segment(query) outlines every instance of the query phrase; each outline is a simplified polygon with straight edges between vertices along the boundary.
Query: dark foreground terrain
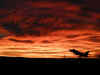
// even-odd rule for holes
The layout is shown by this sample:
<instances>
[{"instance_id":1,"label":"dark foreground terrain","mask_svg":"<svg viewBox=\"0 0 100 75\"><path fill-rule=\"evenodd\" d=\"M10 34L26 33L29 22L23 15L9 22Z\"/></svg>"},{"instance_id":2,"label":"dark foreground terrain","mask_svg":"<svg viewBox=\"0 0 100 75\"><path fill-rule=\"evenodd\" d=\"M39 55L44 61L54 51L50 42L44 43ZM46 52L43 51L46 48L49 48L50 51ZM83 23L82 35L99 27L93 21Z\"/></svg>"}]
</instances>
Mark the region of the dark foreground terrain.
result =
<instances>
[{"instance_id":1,"label":"dark foreground terrain","mask_svg":"<svg viewBox=\"0 0 100 75\"><path fill-rule=\"evenodd\" d=\"M46 59L48 58L44 59L46 58L32 58L34 59L30 58L26 58L16 57L0 57L0 63L5 64L100 64L100 60L98 59L94 59L80 58L75 58L61 59L56 59L52 58Z\"/></svg>"}]
</instances>

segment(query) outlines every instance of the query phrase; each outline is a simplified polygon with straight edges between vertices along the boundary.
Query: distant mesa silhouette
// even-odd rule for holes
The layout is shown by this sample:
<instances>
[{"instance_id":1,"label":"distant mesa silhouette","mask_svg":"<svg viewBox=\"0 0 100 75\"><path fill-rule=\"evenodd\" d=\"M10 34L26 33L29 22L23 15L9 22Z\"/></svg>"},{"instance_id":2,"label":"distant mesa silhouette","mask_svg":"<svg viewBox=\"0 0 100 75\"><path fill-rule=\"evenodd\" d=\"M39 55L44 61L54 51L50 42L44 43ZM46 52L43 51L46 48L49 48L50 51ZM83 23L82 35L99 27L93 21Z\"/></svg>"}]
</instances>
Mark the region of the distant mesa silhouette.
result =
<instances>
[{"instance_id":1,"label":"distant mesa silhouette","mask_svg":"<svg viewBox=\"0 0 100 75\"><path fill-rule=\"evenodd\" d=\"M75 49L71 49L70 52L72 52L77 55L79 55L81 57L88 57L90 51L88 51L84 53L79 51Z\"/></svg>"}]
</instances>

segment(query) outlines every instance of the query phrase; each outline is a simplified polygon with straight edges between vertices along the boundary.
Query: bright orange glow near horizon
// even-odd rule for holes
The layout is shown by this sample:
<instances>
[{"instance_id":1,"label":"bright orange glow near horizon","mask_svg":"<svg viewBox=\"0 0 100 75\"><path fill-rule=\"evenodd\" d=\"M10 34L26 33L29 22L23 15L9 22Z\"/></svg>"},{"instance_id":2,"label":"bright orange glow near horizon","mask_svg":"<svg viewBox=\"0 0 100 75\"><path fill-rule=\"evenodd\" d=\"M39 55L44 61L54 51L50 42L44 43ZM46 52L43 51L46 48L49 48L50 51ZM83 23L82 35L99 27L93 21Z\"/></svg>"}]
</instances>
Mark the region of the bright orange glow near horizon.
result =
<instances>
[{"instance_id":1,"label":"bright orange glow near horizon","mask_svg":"<svg viewBox=\"0 0 100 75\"><path fill-rule=\"evenodd\" d=\"M40 2L34 1L36 2L27 1L20 5L16 6L16 9L9 9L11 10L5 9L0 9L0 16L4 16L2 17L0 17L0 56L22 57L33 58L65 58L63 57L70 58L77 58L79 57L68 50L71 49L76 49L81 52L83 52L90 51L89 56L89 58L96 58L100 57L100 26L99 28L100 20L100 13L98 13L91 11L86 11L82 9L84 6L85 5L70 4L72 3L64 2L57 2L39 1Z\"/></svg>"}]
</instances>

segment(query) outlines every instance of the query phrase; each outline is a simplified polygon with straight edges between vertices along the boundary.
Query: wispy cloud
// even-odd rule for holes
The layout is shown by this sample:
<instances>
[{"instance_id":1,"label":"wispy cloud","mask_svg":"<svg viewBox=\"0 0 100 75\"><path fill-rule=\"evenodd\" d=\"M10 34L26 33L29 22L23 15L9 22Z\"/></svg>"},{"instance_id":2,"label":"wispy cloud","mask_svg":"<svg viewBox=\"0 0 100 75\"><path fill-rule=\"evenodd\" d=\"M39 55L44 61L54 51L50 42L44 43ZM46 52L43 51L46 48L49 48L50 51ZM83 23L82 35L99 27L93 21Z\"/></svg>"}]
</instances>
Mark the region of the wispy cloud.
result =
<instances>
[{"instance_id":1,"label":"wispy cloud","mask_svg":"<svg viewBox=\"0 0 100 75\"><path fill-rule=\"evenodd\" d=\"M8 39L8 40L21 43L35 43L31 40L19 40L11 38Z\"/></svg>"}]
</instances>

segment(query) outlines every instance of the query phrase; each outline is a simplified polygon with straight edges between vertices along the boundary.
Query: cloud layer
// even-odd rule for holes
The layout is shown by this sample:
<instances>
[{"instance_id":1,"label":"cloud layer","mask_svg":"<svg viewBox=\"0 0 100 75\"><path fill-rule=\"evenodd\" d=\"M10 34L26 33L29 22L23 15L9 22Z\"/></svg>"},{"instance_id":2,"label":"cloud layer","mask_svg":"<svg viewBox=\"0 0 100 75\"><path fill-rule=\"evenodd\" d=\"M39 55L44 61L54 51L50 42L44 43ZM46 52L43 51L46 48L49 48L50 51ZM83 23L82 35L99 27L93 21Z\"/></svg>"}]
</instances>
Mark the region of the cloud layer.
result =
<instances>
[{"instance_id":1,"label":"cloud layer","mask_svg":"<svg viewBox=\"0 0 100 75\"><path fill-rule=\"evenodd\" d=\"M31 2L27 4L28 7L24 9L25 8L21 7L15 10L16 11L9 14L9 15L5 17L0 19L1 25L2 27L15 35L19 34L20 35L26 34L33 35L44 35L45 32L47 32L47 34L53 31L60 30L89 30L87 29L92 30L98 30L100 29L99 25L100 21L99 23L99 18L96 16L99 16L100 14L95 14L97 13L82 10L80 6L71 4L66 2L67 3L63 2L35 2L31 3ZM29 4L31 5L28 5Z\"/></svg>"},{"instance_id":2,"label":"cloud layer","mask_svg":"<svg viewBox=\"0 0 100 75\"><path fill-rule=\"evenodd\" d=\"M19 57L21 53L19 52L24 52L22 53L23 55L21 56L28 56L32 57L43 56L42 54L45 54L45 58L46 54L50 54L51 56L49 57L62 56L62 57L67 48L67 51L66 56L74 56L70 53L69 53L68 49L72 48L76 48L83 52L87 50L91 50L92 53L89 55L96 54L92 52L98 51L99 54L100 44L100 25L99 27L100 21L99 23L100 18L100 14L89 10L83 5L75 4L72 3L74 2L68 2L62 1L63 2L52 1L42 1L36 2L38 1L30 2L30 1L25 3L22 5L18 5L20 6L15 9L8 10L6 9L1 9L4 11L0 12L2 14L0 18L0 43L0 47L3 51L4 48L8 49L8 51L13 52L10 50L14 50L16 54L18 51L19 53ZM5 55L8 54L14 55L13 53L5 52L3 52ZM33 52L33 56L32 54Z\"/></svg>"}]
</instances>

